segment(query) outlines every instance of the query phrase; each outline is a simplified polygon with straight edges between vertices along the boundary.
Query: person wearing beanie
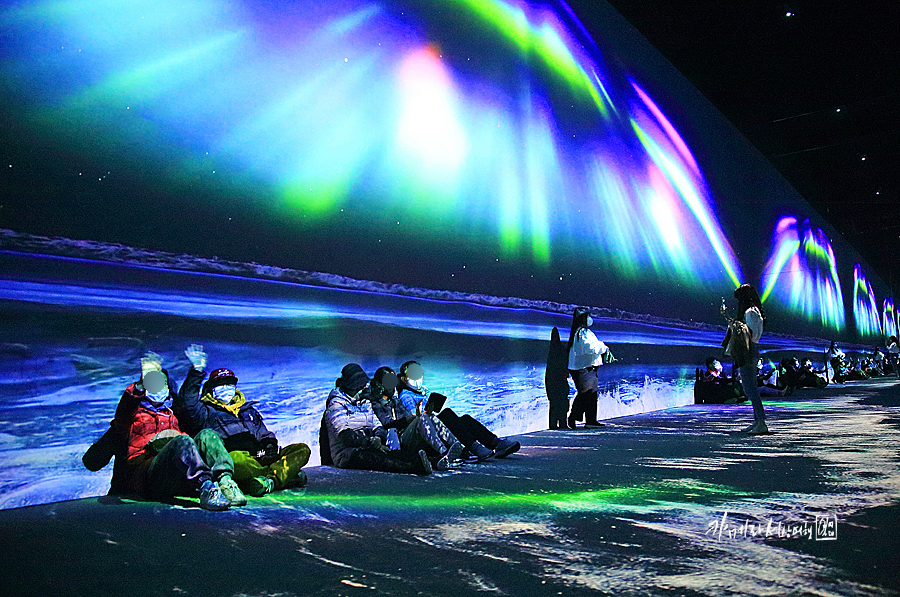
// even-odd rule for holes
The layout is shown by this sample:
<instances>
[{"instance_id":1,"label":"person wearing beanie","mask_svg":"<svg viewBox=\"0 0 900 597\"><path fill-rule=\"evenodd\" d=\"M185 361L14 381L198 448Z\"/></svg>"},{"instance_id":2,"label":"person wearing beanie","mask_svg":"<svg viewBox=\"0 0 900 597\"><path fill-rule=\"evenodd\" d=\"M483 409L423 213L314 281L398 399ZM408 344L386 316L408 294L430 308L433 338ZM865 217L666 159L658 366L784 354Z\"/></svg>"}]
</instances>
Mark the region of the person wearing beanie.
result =
<instances>
[{"instance_id":1,"label":"person wearing beanie","mask_svg":"<svg viewBox=\"0 0 900 597\"><path fill-rule=\"evenodd\" d=\"M142 378L128 386L122 395L109 429L83 456L82 461L89 470L98 471L115 459L112 481L109 493L114 495L135 494L145 498L167 500L177 496L199 497L201 507L208 510L220 511L242 503L239 499L233 501L228 497L231 489L238 489L232 480L233 463L220 438L213 431L203 430L194 437L184 434L172 406L178 394L177 388L162 365L160 356L149 352L142 360Z\"/></svg>"},{"instance_id":2,"label":"person wearing beanie","mask_svg":"<svg viewBox=\"0 0 900 597\"><path fill-rule=\"evenodd\" d=\"M275 434L267 428L260 413L237 387L238 379L231 369L219 368L211 372L208 380L204 383L207 356L201 345L190 345L185 353L192 366L175 402L175 410L192 430L210 429L220 437L234 463L234 478L240 490L256 498L279 489L304 486L308 478L302 468L309 460L310 448L301 442L280 448Z\"/></svg>"},{"instance_id":3,"label":"person wearing beanie","mask_svg":"<svg viewBox=\"0 0 900 597\"><path fill-rule=\"evenodd\" d=\"M398 379L398 398L407 409L418 414L424 413L437 419L462 443L466 450L463 454L480 462L491 457L503 458L520 450L520 443L506 438L499 438L476 419L467 414L460 417L450 408L437 407L438 413L429 412L427 401L432 395L424 385L424 370L417 361L406 361L400 368ZM435 394L443 399L443 395Z\"/></svg>"},{"instance_id":4,"label":"person wearing beanie","mask_svg":"<svg viewBox=\"0 0 900 597\"><path fill-rule=\"evenodd\" d=\"M332 465L340 468L359 469L425 475L431 474L433 469L425 451L420 449L414 453L397 450L393 451L386 445L387 431L383 428L375 414L364 390L371 381L359 364L352 363L344 367L327 399L320 435L320 452L323 465Z\"/></svg>"}]
</instances>

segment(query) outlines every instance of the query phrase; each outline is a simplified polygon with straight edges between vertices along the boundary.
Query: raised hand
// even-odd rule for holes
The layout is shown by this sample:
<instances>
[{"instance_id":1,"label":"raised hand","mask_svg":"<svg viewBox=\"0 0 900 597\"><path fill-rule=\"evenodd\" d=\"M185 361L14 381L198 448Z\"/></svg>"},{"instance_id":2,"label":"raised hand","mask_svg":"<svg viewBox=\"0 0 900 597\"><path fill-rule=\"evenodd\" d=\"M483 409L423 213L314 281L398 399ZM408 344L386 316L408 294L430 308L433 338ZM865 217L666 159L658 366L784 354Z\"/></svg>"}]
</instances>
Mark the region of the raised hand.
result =
<instances>
[{"instance_id":1,"label":"raised hand","mask_svg":"<svg viewBox=\"0 0 900 597\"><path fill-rule=\"evenodd\" d=\"M142 377L148 373L154 371L162 371L162 357L158 354L149 350L141 359Z\"/></svg>"},{"instance_id":2,"label":"raised hand","mask_svg":"<svg viewBox=\"0 0 900 597\"><path fill-rule=\"evenodd\" d=\"M191 344L185 349L184 353L195 369L199 371L204 370L207 362L207 355L203 350L203 346L198 344Z\"/></svg>"}]
</instances>

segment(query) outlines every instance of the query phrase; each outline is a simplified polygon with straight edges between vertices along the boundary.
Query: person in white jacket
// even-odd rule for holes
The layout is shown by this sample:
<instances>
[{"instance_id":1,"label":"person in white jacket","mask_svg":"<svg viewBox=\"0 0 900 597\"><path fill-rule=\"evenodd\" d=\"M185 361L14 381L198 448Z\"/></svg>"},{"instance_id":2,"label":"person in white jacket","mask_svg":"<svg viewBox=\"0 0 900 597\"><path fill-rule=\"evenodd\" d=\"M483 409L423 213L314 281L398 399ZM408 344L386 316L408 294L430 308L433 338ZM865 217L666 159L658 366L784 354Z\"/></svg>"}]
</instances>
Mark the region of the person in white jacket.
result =
<instances>
[{"instance_id":1,"label":"person in white jacket","mask_svg":"<svg viewBox=\"0 0 900 597\"><path fill-rule=\"evenodd\" d=\"M889 343L886 350L887 350L889 360L896 374L900 377L900 344L898 344L898 337L895 335L891 335L889 339Z\"/></svg>"},{"instance_id":2,"label":"person in white jacket","mask_svg":"<svg viewBox=\"0 0 900 597\"><path fill-rule=\"evenodd\" d=\"M567 419L567 423L570 429L575 429L577 423L584 417L586 427L600 427L605 426L597 420L598 380L597 371L604 361L604 356L609 354L609 348L589 329L593 322L588 309L579 306L574 313L568 344L568 369L577 389L577 394L572 403L572 409Z\"/></svg>"}]
</instances>

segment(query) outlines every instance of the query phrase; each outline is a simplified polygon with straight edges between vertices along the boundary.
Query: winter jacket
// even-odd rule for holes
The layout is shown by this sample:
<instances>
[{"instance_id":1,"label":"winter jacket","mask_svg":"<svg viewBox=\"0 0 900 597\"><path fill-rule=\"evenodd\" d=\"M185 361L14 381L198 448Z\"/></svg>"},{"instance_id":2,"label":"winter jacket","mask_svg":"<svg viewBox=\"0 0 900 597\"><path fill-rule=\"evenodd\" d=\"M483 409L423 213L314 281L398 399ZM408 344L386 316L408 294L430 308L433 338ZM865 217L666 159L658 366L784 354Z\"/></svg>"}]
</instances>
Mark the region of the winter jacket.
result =
<instances>
[{"instance_id":1,"label":"winter jacket","mask_svg":"<svg viewBox=\"0 0 900 597\"><path fill-rule=\"evenodd\" d=\"M369 397L372 408L381 425L386 428L393 427L397 428L399 434L416 417L406 407L396 394L390 398L378 397Z\"/></svg>"},{"instance_id":2,"label":"winter jacket","mask_svg":"<svg viewBox=\"0 0 900 597\"><path fill-rule=\"evenodd\" d=\"M169 430L180 431L177 418L171 410L164 408L153 410L141 404L146 394L137 381L127 387L120 400L114 417L107 432L92 445L82 458L84 464L90 471L98 471L107 465L111 459L115 458L112 478L109 493L114 495L129 493L146 493L144 474L154 454L146 449L148 442L160 431ZM168 376L168 371L162 370L167 378L171 398L174 402L178 391L177 386Z\"/></svg>"},{"instance_id":3,"label":"winter jacket","mask_svg":"<svg viewBox=\"0 0 900 597\"><path fill-rule=\"evenodd\" d=\"M237 416L222 406L200 399L200 393L205 373L192 367L174 403L174 410L189 432L194 435L203 429L211 429L220 437L228 451L246 451L258 459L271 460L278 454L278 443L275 434L266 427L261 416L252 403L245 403L238 411Z\"/></svg>"},{"instance_id":4,"label":"winter jacket","mask_svg":"<svg viewBox=\"0 0 900 597\"><path fill-rule=\"evenodd\" d=\"M411 413L416 413L416 401L422 401L422 408L424 409L429 393L428 389L423 387L421 392L417 392L411 388L398 386L397 399L406 410Z\"/></svg>"},{"instance_id":5,"label":"winter jacket","mask_svg":"<svg viewBox=\"0 0 900 597\"><path fill-rule=\"evenodd\" d=\"M343 468L351 456L357 449L367 446L372 437L386 438L386 432L375 415L370 402L363 398L363 392L356 399L352 399L339 389L335 387L328 396L324 421L326 427L330 449L331 459L335 466Z\"/></svg>"},{"instance_id":6,"label":"winter jacket","mask_svg":"<svg viewBox=\"0 0 900 597\"><path fill-rule=\"evenodd\" d=\"M578 328L576 335L569 352L568 369L574 371L596 366L603 365L603 360L602 355L610 349L601 341L599 341L593 332L586 328Z\"/></svg>"}]
</instances>

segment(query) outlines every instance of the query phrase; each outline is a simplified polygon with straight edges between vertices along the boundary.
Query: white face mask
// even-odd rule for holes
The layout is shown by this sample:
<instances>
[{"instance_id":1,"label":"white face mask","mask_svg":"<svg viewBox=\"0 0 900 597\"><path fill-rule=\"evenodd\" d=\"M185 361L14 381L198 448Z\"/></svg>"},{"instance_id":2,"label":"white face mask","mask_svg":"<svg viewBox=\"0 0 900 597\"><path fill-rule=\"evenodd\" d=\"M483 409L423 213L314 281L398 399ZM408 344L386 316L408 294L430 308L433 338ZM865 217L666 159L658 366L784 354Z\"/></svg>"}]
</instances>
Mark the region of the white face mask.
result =
<instances>
[{"instance_id":1,"label":"white face mask","mask_svg":"<svg viewBox=\"0 0 900 597\"><path fill-rule=\"evenodd\" d=\"M236 387L235 385L223 385L213 388L212 392L213 398L219 402L226 404L230 404L235 397Z\"/></svg>"},{"instance_id":2,"label":"white face mask","mask_svg":"<svg viewBox=\"0 0 900 597\"><path fill-rule=\"evenodd\" d=\"M424 386L424 378L420 378L416 379L407 379L407 383L413 390L417 391L421 391Z\"/></svg>"},{"instance_id":3,"label":"white face mask","mask_svg":"<svg viewBox=\"0 0 900 597\"><path fill-rule=\"evenodd\" d=\"M587 319L587 327L591 327L593 325L594 321L591 316L588 316Z\"/></svg>"},{"instance_id":4,"label":"white face mask","mask_svg":"<svg viewBox=\"0 0 900 597\"><path fill-rule=\"evenodd\" d=\"M156 392L145 391L146 399L155 406L160 406L168 399L169 395L169 391L167 385L160 390Z\"/></svg>"},{"instance_id":5,"label":"white face mask","mask_svg":"<svg viewBox=\"0 0 900 597\"><path fill-rule=\"evenodd\" d=\"M723 371L723 367L721 363L717 361L715 362L714 363L714 370L720 373Z\"/></svg>"}]
</instances>

